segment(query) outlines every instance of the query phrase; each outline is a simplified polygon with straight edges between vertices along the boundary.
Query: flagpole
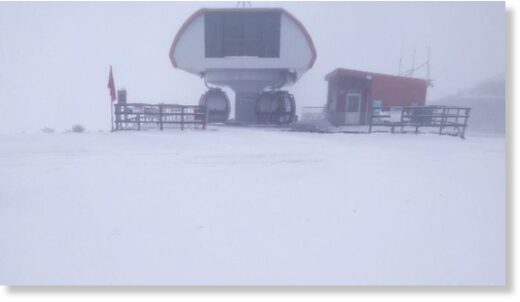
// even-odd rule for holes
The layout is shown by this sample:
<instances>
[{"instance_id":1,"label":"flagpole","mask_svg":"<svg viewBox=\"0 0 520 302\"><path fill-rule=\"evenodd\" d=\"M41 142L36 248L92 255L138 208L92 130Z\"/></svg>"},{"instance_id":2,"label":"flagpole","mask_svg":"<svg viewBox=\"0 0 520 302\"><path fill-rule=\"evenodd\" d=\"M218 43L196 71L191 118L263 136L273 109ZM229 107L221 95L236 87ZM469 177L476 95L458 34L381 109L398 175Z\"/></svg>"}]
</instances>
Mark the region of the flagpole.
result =
<instances>
[{"instance_id":1,"label":"flagpole","mask_svg":"<svg viewBox=\"0 0 520 302\"><path fill-rule=\"evenodd\" d=\"M111 132L114 132L114 121L113 106L113 101L111 98L110 102L111 114Z\"/></svg>"},{"instance_id":2,"label":"flagpole","mask_svg":"<svg viewBox=\"0 0 520 302\"><path fill-rule=\"evenodd\" d=\"M107 86L110 90L110 104L111 124L111 132L114 132L114 108L113 101L117 99L116 94L114 81L113 78L112 67L110 64L110 69L108 85Z\"/></svg>"}]
</instances>

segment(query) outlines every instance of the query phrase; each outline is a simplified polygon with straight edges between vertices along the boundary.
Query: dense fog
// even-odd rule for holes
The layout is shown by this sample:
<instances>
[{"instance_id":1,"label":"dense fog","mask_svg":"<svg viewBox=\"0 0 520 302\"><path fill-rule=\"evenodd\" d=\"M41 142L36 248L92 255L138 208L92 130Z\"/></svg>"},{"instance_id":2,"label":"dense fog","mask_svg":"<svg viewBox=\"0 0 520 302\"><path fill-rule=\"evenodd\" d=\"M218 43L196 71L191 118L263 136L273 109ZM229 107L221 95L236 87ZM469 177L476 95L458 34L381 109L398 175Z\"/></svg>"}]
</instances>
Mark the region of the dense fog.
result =
<instances>
[{"instance_id":1,"label":"dense fog","mask_svg":"<svg viewBox=\"0 0 520 302\"><path fill-rule=\"evenodd\" d=\"M109 68L112 64L117 88L127 87L129 101L195 104L206 88L200 78L172 67L167 54L173 39L182 24L193 12L202 7L234 7L236 2L136 3L0 3L0 132L38 131L44 127L51 127L61 131L76 123L81 123L90 131L110 129L109 95L106 86ZM314 42L318 55L315 65L296 84L288 88L295 95L299 113L302 106L323 106L326 101L327 86L324 78L327 73L339 67L393 74L398 74L400 57L403 69L411 68L415 50L415 66L426 60L427 48L431 49L431 77L436 85L428 90L428 103L443 99L468 89L487 79L505 74L506 39L505 32L505 11L503 3L384 3L252 2L253 7L283 7L293 14L305 25ZM417 70L414 76L424 78L427 70ZM496 111L503 107L503 100L497 100Z\"/></svg>"}]
</instances>

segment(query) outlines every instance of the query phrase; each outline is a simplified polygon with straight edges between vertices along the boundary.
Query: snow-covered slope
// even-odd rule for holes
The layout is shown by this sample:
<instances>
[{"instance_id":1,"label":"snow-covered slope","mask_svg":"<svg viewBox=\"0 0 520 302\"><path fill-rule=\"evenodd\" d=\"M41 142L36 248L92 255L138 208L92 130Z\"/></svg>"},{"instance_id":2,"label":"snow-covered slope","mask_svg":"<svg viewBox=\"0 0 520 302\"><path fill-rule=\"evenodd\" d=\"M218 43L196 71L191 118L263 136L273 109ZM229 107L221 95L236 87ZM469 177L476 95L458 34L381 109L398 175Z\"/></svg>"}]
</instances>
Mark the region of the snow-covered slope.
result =
<instances>
[{"instance_id":1,"label":"snow-covered slope","mask_svg":"<svg viewBox=\"0 0 520 302\"><path fill-rule=\"evenodd\" d=\"M0 284L364 284L450 285L459 284L499 285L505 283L505 142L503 137L470 137L466 140L433 135L360 134L356 135L283 132L270 129L233 128L214 128L207 131L8 135L0 137Z\"/></svg>"}]
</instances>

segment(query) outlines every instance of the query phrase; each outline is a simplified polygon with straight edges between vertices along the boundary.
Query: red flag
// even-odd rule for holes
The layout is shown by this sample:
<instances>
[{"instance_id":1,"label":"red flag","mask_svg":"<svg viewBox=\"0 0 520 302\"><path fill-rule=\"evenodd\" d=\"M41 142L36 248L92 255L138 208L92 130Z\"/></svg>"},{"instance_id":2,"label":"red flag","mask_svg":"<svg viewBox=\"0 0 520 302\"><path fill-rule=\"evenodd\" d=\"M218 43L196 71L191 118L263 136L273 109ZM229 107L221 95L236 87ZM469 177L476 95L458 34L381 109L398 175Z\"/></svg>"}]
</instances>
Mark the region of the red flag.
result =
<instances>
[{"instance_id":1,"label":"red flag","mask_svg":"<svg viewBox=\"0 0 520 302\"><path fill-rule=\"evenodd\" d=\"M112 66L110 66L110 70L109 77L108 86L107 86L110 90L111 101L114 102L112 101L116 100L116 92L115 87L112 70Z\"/></svg>"}]
</instances>

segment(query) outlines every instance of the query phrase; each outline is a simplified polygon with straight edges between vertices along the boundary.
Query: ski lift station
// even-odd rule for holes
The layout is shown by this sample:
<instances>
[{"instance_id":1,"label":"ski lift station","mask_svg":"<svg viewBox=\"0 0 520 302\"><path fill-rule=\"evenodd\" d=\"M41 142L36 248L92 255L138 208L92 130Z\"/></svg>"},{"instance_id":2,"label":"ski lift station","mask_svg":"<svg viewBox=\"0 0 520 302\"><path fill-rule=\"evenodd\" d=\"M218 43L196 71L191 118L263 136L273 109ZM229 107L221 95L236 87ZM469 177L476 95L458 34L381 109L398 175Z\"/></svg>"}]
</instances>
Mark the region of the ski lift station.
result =
<instances>
[{"instance_id":1,"label":"ski lift station","mask_svg":"<svg viewBox=\"0 0 520 302\"><path fill-rule=\"evenodd\" d=\"M229 87L235 92L235 121L244 124L273 123L289 123L295 120L295 98L281 88L293 84L308 70L313 66L317 55L312 39L302 23L287 11L280 8L245 8L213 9L205 8L197 11L185 21L176 35L171 46L169 56L174 67L203 78L209 90L200 98L200 104L208 107L209 121L226 122L231 108L229 98L220 87Z\"/></svg>"},{"instance_id":2,"label":"ski lift station","mask_svg":"<svg viewBox=\"0 0 520 302\"><path fill-rule=\"evenodd\" d=\"M191 15L182 25L176 34L170 49L169 57L173 66L201 78L209 89L200 97L198 105L190 105L126 103L126 97L120 98L115 106L115 130L137 130L153 128L163 129L187 126L206 129L207 123L227 123L232 111L232 103L223 88L229 88L234 91L234 122L241 125L266 124L273 125L290 124L296 121L296 101L293 95L284 89L297 81L314 65L317 55L312 39L302 23L283 8L242 8L202 8ZM324 107L306 107L321 110L315 114L306 114L302 108L303 122L308 122L310 116L321 121L328 120L333 126L368 125L369 134L375 126L395 132L396 127L403 132L407 131L406 127L411 127L419 134L419 128L439 128L438 133L464 137L471 108L448 106L426 106L427 89L431 84L429 77L429 48L428 61L402 74L393 75L338 68L327 75L328 91ZM425 66L428 74L425 79L414 78L412 73Z\"/></svg>"},{"instance_id":3,"label":"ski lift station","mask_svg":"<svg viewBox=\"0 0 520 302\"><path fill-rule=\"evenodd\" d=\"M367 124L370 120L374 107L387 108L401 106L425 106L428 85L429 81L424 79L384 74L348 69L339 68L326 75L325 79L328 83L328 99L325 107L327 111L327 119L334 125L352 125Z\"/></svg>"}]
</instances>

